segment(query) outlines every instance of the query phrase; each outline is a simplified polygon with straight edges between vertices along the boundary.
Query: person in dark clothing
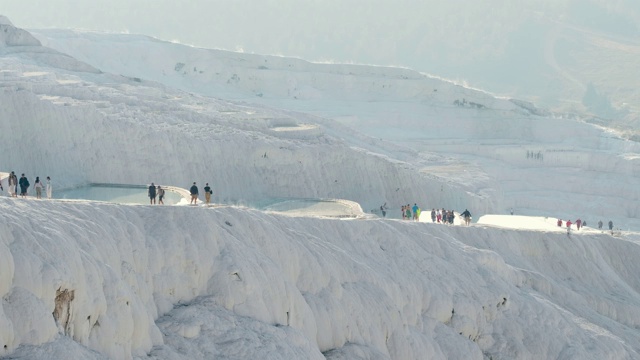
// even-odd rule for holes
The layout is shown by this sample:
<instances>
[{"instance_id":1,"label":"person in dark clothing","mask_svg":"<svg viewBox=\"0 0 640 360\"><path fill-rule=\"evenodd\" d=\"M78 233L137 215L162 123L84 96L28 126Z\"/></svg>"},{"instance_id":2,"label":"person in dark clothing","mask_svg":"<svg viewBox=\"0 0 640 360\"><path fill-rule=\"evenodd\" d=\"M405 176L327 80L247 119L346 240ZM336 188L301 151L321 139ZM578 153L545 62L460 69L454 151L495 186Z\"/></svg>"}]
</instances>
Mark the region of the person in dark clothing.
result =
<instances>
[{"instance_id":1,"label":"person in dark clothing","mask_svg":"<svg viewBox=\"0 0 640 360\"><path fill-rule=\"evenodd\" d=\"M156 187L153 182L152 182L150 186L148 188L148 195L150 199L150 204L155 204L156 202Z\"/></svg>"},{"instance_id":2,"label":"person in dark clothing","mask_svg":"<svg viewBox=\"0 0 640 360\"><path fill-rule=\"evenodd\" d=\"M196 186L196 182L193 182L193 184L190 189L191 199L190 205L191 204L197 204L198 194L198 187Z\"/></svg>"},{"instance_id":3,"label":"person in dark clothing","mask_svg":"<svg viewBox=\"0 0 640 360\"><path fill-rule=\"evenodd\" d=\"M613 227L613 223L611 220L608 222L609 230L612 231Z\"/></svg>"},{"instance_id":4,"label":"person in dark clothing","mask_svg":"<svg viewBox=\"0 0 640 360\"><path fill-rule=\"evenodd\" d=\"M600 219L598 222L598 229L602 229L603 223Z\"/></svg>"},{"instance_id":5,"label":"person in dark clothing","mask_svg":"<svg viewBox=\"0 0 640 360\"><path fill-rule=\"evenodd\" d=\"M25 197L27 196L28 186L29 188L30 184L24 173L21 176L20 180L19 178L19 184L21 191L20 195L24 198Z\"/></svg>"},{"instance_id":6,"label":"person in dark clothing","mask_svg":"<svg viewBox=\"0 0 640 360\"><path fill-rule=\"evenodd\" d=\"M465 211L461 213L462 218L463 217L465 224L465 225L469 226L471 219L471 215L467 208Z\"/></svg>"},{"instance_id":7,"label":"person in dark clothing","mask_svg":"<svg viewBox=\"0 0 640 360\"><path fill-rule=\"evenodd\" d=\"M205 198L207 206L208 205L210 204L211 194L212 196L212 191L208 183L206 183L204 188L205 194Z\"/></svg>"}]
</instances>

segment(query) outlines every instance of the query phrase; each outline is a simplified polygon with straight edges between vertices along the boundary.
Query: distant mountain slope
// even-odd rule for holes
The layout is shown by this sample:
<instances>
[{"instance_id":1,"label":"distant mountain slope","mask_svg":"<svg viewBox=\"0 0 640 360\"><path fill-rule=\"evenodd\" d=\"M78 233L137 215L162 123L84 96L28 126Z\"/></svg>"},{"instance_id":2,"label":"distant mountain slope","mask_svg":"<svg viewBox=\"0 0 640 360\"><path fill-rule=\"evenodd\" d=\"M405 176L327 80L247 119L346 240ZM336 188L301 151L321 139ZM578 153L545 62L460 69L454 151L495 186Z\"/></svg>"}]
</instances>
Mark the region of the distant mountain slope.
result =
<instances>
[{"instance_id":1,"label":"distant mountain slope","mask_svg":"<svg viewBox=\"0 0 640 360\"><path fill-rule=\"evenodd\" d=\"M50 48L43 47L39 41L27 31L14 27L6 17L0 17L0 56L7 56L12 55L28 61L43 65L65 70L98 73L98 70L67 55L58 52Z\"/></svg>"},{"instance_id":2,"label":"distant mountain slope","mask_svg":"<svg viewBox=\"0 0 640 360\"><path fill-rule=\"evenodd\" d=\"M515 109L514 104L481 91L465 88L448 81L425 75L410 69L360 65L314 63L294 58L241 53L222 50L197 48L158 40L147 36L61 30L31 30L35 35L47 45L69 54L107 72L157 81L166 85L206 95L256 100L262 97L280 99L358 101L421 101L450 106L452 99L476 101L488 107L500 109Z\"/></svg>"},{"instance_id":3,"label":"distant mountain slope","mask_svg":"<svg viewBox=\"0 0 640 360\"><path fill-rule=\"evenodd\" d=\"M144 34L208 48L219 48L265 54L278 54L318 61L402 66L460 81L505 96L519 98L561 112L589 112L624 126L635 120L633 127L638 130L639 99L636 62L640 40L640 9L636 0L523 0L516 2L505 0L446 2L435 0L416 1L412 0L376 1L354 4L338 0L302 3L295 0L280 0L277 7L271 2L217 2L199 1L177 5L172 0L156 0L152 7L145 3L131 3L124 0L102 1L110 12L92 12L94 5L67 0L51 5L40 4L25 15L18 4L5 4L5 10L14 12L25 27L80 28ZM591 82L616 112L601 112L581 102ZM81 12L83 16L74 16L74 10ZM58 12L52 20L50 12Z\"/></svg>"}]
</instances>

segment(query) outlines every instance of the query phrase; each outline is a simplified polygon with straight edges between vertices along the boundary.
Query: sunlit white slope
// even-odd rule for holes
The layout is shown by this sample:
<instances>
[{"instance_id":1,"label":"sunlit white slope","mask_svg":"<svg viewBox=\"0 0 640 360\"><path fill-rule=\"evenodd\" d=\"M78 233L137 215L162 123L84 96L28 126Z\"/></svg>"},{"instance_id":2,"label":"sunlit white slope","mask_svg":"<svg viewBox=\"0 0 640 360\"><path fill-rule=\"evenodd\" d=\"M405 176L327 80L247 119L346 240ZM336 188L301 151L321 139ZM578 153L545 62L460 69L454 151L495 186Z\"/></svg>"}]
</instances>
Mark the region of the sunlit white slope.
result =
<instances>
[{"instance_id":1,"label":"sunlit white slope","mask_svg":"<svg viewBox=\"0 0 640 360\"><path fill-rule=\"evenodd\" d=\"M424 203L434 200L434 194L449 199L447 206L461 208L471 201L483 207L489 200L470 196L455 186L430 179L409 162L417 153L361 134L331 121L306 114L211 98L166 87L156 82L87 70L88 65L43 47L34 45L12 47L12 51L0 57L0 117L0 143L6 146L5 171L25 172L29 178L51 176L59 188L92 182L105 183L144 184L152 182L187 187L195 180L201 187L206 181L213 185L217 202L250 204L275 198L342 198L357 201L368 211L385 203L413 201ZM46 62L32 57L33 52L52 55ZM63 66L53 66L66 58L72 59Z\"/></svg>"},{"instance_id":2,"label":"sunlit white slope","mask_svg":"<svg viewBox=\"0 0 640 360\"><path fill-rule=\"evenodd\" d=\"M6 146L4 171L25 172L29 178L51 175L58 188L93 182L135 184L158 183L186 187L196 180L201 187L206 181L212 184L216 195L214 201L228 203L249 203L272 198L342 198L357 201L367 210L393 200L427 202L427 194L437 193L453 199L449 204L458 208L468 205L467 195L452 186L444 186L419 173L413 165L366 149L371 146L396 151L393 146L355 133L343 132L361 142L361 147L353 147L334 135L337 125L305 115L227 102L174 91L157 85L102 74L89 77L51 71L47 68L26 66L17 59L0 58L4 71L0 77L0 115L6 121L0 122L0 143Z\"/></svg>"},{"instance_id":3,"label":"sunlit white slope","mask_svg":"<svg viewBox=\"0 0 640 360\"><path fill-rule=\"evenodd\" d=\"M160 358L164 359L223 358L318 359L360 358L365 359L467 359L504 358L627 359L639 356L640 301L637 258L640 254L636 236L580 235L494 229L490 227L456 227L391 220L338 220L280 216L239 208L128 206L102 203L46 201L0 198L0 254L2 258L0 336L2 354L13 357L50 358L43 349L59 354L66 349L85 358L101 358L89 349L111 358Z\"/></svg>"},{"instance_id":4,"label":"sunlit white slope","mask_svg":"<svg viewBox=\"0 0 640 360\"><path fill-rule=\"evenodd\" d=\"M30 63L34 62L40 64L60 69L76 71L98 73L98 70L85 63L80 62L68 55L60 53L50 48L42 46L40 42L30 33L22 29L16 27L5 17L0 15L0 56L10 56L13 54L19 53L24 62Z\"/></svg>"},{"instance_id":5,"label":"sunlit white slope","mask_svg":"<svg viewBox=\"0 0 640 360\"><path fill-rule=\"evenodd\" d=\"M57 49L108 72L157 81L173 87L213 96L250 99L330 100L383 102L388 101L415 101L451 105L451 99L468 99L496 109L510 110L520 108L506 99L498 99L490 94L456 85L450 82L416 72L410 69L349 64L314 63L294 58L243 53L222 50L198 48L159 40L143 35L115 34L52 29L28 30L47 46Z\"/></svg>"},{"instance_id":6,"label":"sunlit white slope","mask_svg":"<svg viewBox=\"0 0 640 360\"><path fill-rule=\"evenodd\" d=\"M181 359L205 358L334 359L465 359L506 358L626 359L639 357L640 295L637 234L565 234L560 231L517 231L495 227L490 222L468 228L370 218L352 221L278 215L237 207L208 208L131 206L91 202L38 201L0 197L0 355L12 358L134 358ZM72 186L88 182L159 183L187 186L193 181L213 183L217 200L229 203L258 201L273 197L329 197L356 200L366 209L385 202L419 201L421 205L447 206L459 210L468 205L475 215L504 204L488 172L446 155L458 144L468 156L471 147L461 139L443 141L445 156L406 146L406 137L395 143L361 134L315 115L253 104L227 101L176 90L134 75L112 75L38 45L11 46L0 58L0 137L6 169L33 176L52 175L58 186ZM484 128L481 143L499 143L496 151L517 164L517 154L500 142L521 127L514 126L492 138L493 127ZM497 100L490 114L521 112L513 103ZM613 173L601 173L600 184L618 177L620 166L602 157ZM619 199L634 182L623 178L610 186ZM459 185L461 170L473 170L464 179L481 178L465 189ZM446 109L448 115L482 113L479 108ZM568 197L553 188L546 197L561 205ZM443 124L440 128L448 134L473 132ZM549 203L515 187L530 202ZM618 150L605 140L602 146L612 153ZM622 161L634 159L631 145ZM32 54L53 53L43 61ZM429 166L440 171L419 172ZM525 130L520 139L531 139ZM543 134L541 127L530 133Z\"/></svg>"},{"instance_id":7,"label":"sunlit white slope","mask_svg":"<svg viewBox=\"0 0 640 360\"><path fill-rule=\"evenodd\" d=\"M188 91L228 98L240 98L252 103L268 105L333 119L344 125L388 143L393 143L406 151L376 149L375 142L367 145L369 151L407 162L439 183L454 184L472 199L466 203L458 202L450 193L443 197L439 186L425 188L427 200L431 207L467 206L474 208L476 213L507 213L512 207L519 214L586 219L592 222L611 220L623 229L640 229L640 144L622 139L613 132L582 120L577 115L554 115L527 102L496 98L484 92L466 88L406 69L338 64L314 64L298 59L195 48L161 41L140 35L104 34L62 30L35 30L34 34L45 44L73 55L105 71L153 80ZM405 203L405 195L385 199L392 208ZM342 134L345 141L360 146L361 142Z\"/></svg>"}]
</instances>

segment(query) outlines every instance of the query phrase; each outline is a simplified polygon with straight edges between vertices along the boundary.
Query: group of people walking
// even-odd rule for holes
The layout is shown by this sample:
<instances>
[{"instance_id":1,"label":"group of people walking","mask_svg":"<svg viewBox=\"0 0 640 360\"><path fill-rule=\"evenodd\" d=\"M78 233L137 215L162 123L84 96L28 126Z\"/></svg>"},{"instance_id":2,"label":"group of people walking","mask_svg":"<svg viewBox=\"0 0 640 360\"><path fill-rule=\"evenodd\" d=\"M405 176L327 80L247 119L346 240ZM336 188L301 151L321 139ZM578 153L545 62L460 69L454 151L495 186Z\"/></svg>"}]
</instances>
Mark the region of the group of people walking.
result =
<instances>
[{"instance_id":1,"label":"group of people walking","mask_svg":"<svg viewBox=\"0 0 640 360\"><path fill-rule=\"evenodd\" d=\"M199 194L198 186L197 188L196 182L193 182L192 186L190 187L190 191L191 199L190 204L195 205L196 206ZM212 190L208 183L206 183L204 189L203 189L205 193L205 201L206 205L209 205L211 200Z\"/></svg>"},{"instance_id":2,"label":"group of people walking","mask_svg":"<svg viewBox=\"0 0 640 360\"><path fill-rule=\"evenodd\" d=\"M455 215L453 210L445 210L445 208L439 209L437 209L433 208L431 212L431 218L433 223L452 224L454 223ZM468 213L468 210L464 210L467 211ZM470 219L470 214L469 217Z\"/></svg>"},{"instance_id":3,"label":"group of people walking","mask_svg":"<svg viewBox=\"0 0 640 360\"><path fill-rule=\"evenodd\" d=\"M31 185L27 177L22 173L20 178L18 179L14 171L11 171L7 179L7 190L10 197L18 197L19 194L23 198L28 197L28 191ZM41 199L43 191L44 190L48 199L52 199L52 189L51 180L49 176L46 177L46 183L43 183L37 175L35 180L34 187L37 199ZM0 180L0 190L4 191L1 179Z\"/></svg>"},{"instance_id":4,"label":"group of people walking","mask_svg":"<svg viewBox=\"0 0 640 360\"><path fill-rule=\"evenodd\" d=\"M455 212L453 210L437 209L433 208L431 212L431 219L433 223L452 224L454 223L455 216ZM410 204L404 205L401 208L402 220L410 220L419 221L421 212L422 211L416 202L412 207ZM465 224L469 225L471 221L471 214L466 208L465 211L460 214ZM381 208L383 216L386 215L384 204Z\"/></svg>"},{"instance_id":5,"label":"group of people walking","mask_svg":"<svg viewBox=\"0 0 640 360\"><path fill-rule=\"evenodd\" d=\"M404 205L401 208L402 216L403 220L412 220L419 221L421 210L419 206L418 207L416 202L412 208L410 204Z\"/></svg>"},{"instance_id":6,"label":"group of people walking","mask_svg":"<svg viewBox=\"0 0 640 360\"><path fill-rule=\"evenodd\" d=\"M150 199L150 204L156 204L156 197L158 197L158 204L164 204L163 199L165 195L165 190L160 185L156 186L152 181L148 188L148 196ZM190 194L190 205L196 205L198 200L199 192L196 182L193 183L189 190ZM206 205L209 205L211 200L212 190L208 183L206 183L204 188Z\"/></svg>"},{"instance_id":7,"label":"group of people walking","mask_svg":"<svg viewBox=\"0 0 640 360\"><path fill-rule=\"evenodd\" d=\"M612 231L613 231L613 222L610 220L608 223L609 230ZM598 229L602 229L603 224L601 220L599 220L598 225Z\"/></svg>"},{"instance_id":8,"label":"group of people walking","mask_svg":"<svg viewBox=\"0 0 640 360\"><path fill-rule=\"evenodd\" d=\"M580 230L581 227L583 227L587 226L587 222L582 220L578 218L575 222L575 223L577 230ZM568 220L564 223L567 229L567 232L570 232L571 228L574 223L570 220ZM558 228L563 226L563 220L561 219L557 219L557 224ZM612 220L609 220L608 225L610 231L613 231L613 224ZM602 220L599 220L597 224L598 225L598 229L601 230L603 226L603 224Z\"/></svg>"},{"instance_id":9,"label":"group of people walking","mask_svg":"<svg viewBox=\"0 0 640 360\"><path fill-rule=\"evenodd\" d=\"M150 186L148 188L148 195L150 199L150 204L156 204L156 197L158 197L158 204L164 204L163 200L165 195L165 191L160 185L156 186L155 186L153 182L152 182Z\"/></svg>"}]
</instances>

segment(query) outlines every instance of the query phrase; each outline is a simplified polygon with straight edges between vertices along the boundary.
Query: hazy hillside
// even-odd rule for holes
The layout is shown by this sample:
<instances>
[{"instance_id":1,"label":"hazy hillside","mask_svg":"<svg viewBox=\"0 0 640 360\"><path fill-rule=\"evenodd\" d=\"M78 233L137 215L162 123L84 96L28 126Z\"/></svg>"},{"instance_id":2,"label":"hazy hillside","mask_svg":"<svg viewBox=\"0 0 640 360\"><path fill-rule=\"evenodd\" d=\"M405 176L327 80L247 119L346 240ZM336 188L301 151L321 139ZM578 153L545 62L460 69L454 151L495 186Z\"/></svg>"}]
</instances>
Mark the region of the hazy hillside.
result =
<instances>
[{"instance_id":1,"label":"hazy hillside","mask_svg":"<svg viewBox=\"0 0 640 360\"><path fill-rule=\"evenodd\" d=\"M77 28L138 33L208 48L219 48L265 54L281 54L310 60L403 66L455 80L499 94L533 101L539 105L565 111L578 112L587 111L598 116L615 120L616 126L637 125L640 99L636 61L640 52L640 10L637 0L603 0L511 1L506 0L447 2L437 1L379 0L362 3L338 1L275 1L245 2L209 1L195 2L155 1L153 6L115 1L101 6L64 1L48 4L25 0L20 5L7 3L5 11L11 15L12 9L31 5L28 15L14 20L23 27ZM582 104L589 84L593 84L604 102L610 102L613 109L590 102Z\"/></svg>"},{"instance_id":2,"label":"hazy hillside","mask_svg":"<svg viewBox=\"0 0 640 360\"><path fill-rule=\"evenodd\" d=\"M385 178L385 184L392 187L383 193L367 192L368 196L341 195L360 202L365 210L376 209L385 202L396 209L408 198L400 192L408 188L420 194L419 202L426 198L430 207L471 207L478 213L505 213L514 207L519 214L554 216L563 218L610 219L626 229L640 229L638 201L640 197L638 174L640 143L623 140L625 135L577 117L554 114L522 100L496 98L485 92L467 88L408 69L338 64L318 64L298 59L195 48L138 35L110 34L62 30L40 30L33 33L44 43L108 72L157 81L169 87L216 97L241 100L246 103L294 111L286 116L299 122L321 124L326 133L360 149L409 165L427 179L427 185L417 185L400 178Z\"/></svg>"},{"instance_id":3,"label":"hazy hillside","mask_svg":"<svg viewBox=\"0 0 640 360\"><path fill-rule=\"evenodd\" d=\"M0 114L5 121L0 124L0 143L7 147L4 152L10 160L3 171L24 172L33 176L46 173L54 177L60 188L95 182L144 184L152 181L186 187L194 181L205 181L215 184L217 200L226 203L252 204L277 198L343 198L357 201L367 209L376 208L388 201L392 206L408 200L426 202L427 193L440 193L450 206L462 207L474 200L455 184L447 185L421 174L409 160L416 156L415 152L368 137L331 121L306 114L221 100L181 91L139 78L85 71L93 68L85 63L37 44L12 45L0 59L3 66ZM8 32L21 30L5 25ZM45 58L39 63L33 53ZM65 153L59 160L55 155Z\"/></svg>"}]
</instances>

